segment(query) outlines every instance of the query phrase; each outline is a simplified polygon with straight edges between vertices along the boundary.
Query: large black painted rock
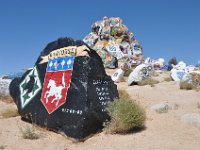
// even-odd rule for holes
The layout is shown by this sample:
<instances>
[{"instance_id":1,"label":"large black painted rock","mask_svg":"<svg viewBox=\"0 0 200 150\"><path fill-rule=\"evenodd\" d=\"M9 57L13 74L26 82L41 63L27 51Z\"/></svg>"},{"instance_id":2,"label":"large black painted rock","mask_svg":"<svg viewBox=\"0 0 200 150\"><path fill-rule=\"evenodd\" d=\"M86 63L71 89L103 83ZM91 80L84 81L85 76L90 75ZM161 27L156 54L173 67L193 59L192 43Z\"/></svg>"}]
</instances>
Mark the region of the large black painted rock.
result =
<instances>
[{"instance_id":1,"label":"large black painted rock","mask_svg":"<svg viewBox=\"0 0 200 150\"><path fill-rule=\"evenodd\" d=\"M41 53L32 70L27 71L21 78L15 78L10 85L10 93L14 100L18 108L18 110L23 119L58 132L63 132L68 136L80 140L97 131L102 128L102 123L105 121L110 119L105 109L107 103L118 97L118 93L117 88L109 76L107 76L101 59L96 52L88 47L81 41L75 41L70 38L61 38L56 41L49 43ZM44 60L49 57L49 62ZM63 55L68 55L64 58ZM76 55L75 57L69 55Z\"/></svg>"}]
</instances>

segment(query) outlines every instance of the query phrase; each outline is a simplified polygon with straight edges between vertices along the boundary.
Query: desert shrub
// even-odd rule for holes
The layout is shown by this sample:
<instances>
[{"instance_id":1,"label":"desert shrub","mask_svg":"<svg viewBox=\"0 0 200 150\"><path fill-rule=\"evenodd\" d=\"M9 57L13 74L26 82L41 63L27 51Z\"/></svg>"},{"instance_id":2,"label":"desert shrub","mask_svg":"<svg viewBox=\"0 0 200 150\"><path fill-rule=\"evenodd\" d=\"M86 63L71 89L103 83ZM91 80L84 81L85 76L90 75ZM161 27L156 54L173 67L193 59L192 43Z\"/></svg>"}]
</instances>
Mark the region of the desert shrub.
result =
<instances>
[{"instance_id":1,"label":"desert shrub","mask_svg":"<svg viewBox=\"0 0 200 150\"><path fill-rule=\"evenodd\" d=\"M19 115L16 109L10 108L9 108L5 110L0 113L0 116L3 118L7 118L19 116Z\"/></svg>"},{"instance_id":2,"label":"desert shrub","mask_svg":"<svg viewBox=\"0 0 200 150\"><path fill-rule=\"evenodd\" d=\"M152 76L157 77L160 75L154 70L152 74Z\"/></svg>"},{"instance_id":3,"label":"desert shrub","mask_svg":"<svg viewBox=\"0 0 200 150\"><path fill-rule=\"evenodd\" d=\"M124 76L127 77L131 74L130 73L135 69L130 69L126 71L125 70Z\"/></svg>"},{"instance_id":4,"label":"desert shrub","mask_svg":"<svg viewBox=\"0 0 200 150\"><path fill-rule=\"evenodd\" d=\"M119 96L121 99L130 100L131 100L130 95L124 90L118 90Z\"/></svg>"},{"instance_id":5,"label":"desert shrub","mask_svg":"<svg viewBox=\"0 0 200 150\"><path fill-rule=\"evenodd\" d=\"M149 77L143 80L138 82L139 87L140 86L149 85L152 87L155 86L153 85L158 83L160 82Z\"/></svg>"},{"instance_id":6,"label":"desert shrub","mask_svg":"<svg viewBox=\"0 0 200 150\"><path fill-rule=\"evenodd\" d=\"M36 132L36 129L34 125L30 126L32 127L27 127L24 129L20 128L22 135L22 136L24 139L28 139L32 140L39 139L40 135L39 134L37 130Z\"/></svg>"},{"instance_id":7,"label":"desert shrub","mask_svg":"<svg viewBox=\"0 0 200 150\"><path fill-rule=\"evenodd\" d=\"M0 101L2 101L6 103L13 103L14 102L12 98L13 97L2 95L0 93Z\"/></svg>"},{"instance_id":8,"label":"desert shrub","mask_svg":"<svg viewBox=\"0 0 200 150\"><path fill-rule=\"evenodd\" d=\"M200 103L198 101L197 105L197 108L200 109Z\"/></svg>"},{"instance_id":9,"label":"desert shrub","mask_svg":"<svg viewBox=\"0 0 200 150\"><path fill-rule=\"evenodd\" d=\"M192 73L191 76L192 77L191 80L187 81L184 81L180 82L180 89L190 90L194 90L199 91L200 89L200 74Z\"/></svg>"},{"instance_id":10,"label":"desert shrub","mask_svg":"<svg viewBox=\"0 0 200 150\"><path fill-rule=\"evenodd\" d=\"M1 145L0 148L0 150L4 150L7 146L3 145Z\"/></svg>"},{"instance_id":11,"label":"desert shrub","mask_svg":"<svg viewBox=\"0 0 200 150\"><path fill-rule=\"evenodd\" d=\"M192 83L196 86L200 86L200 74L194 73L190 74L192 75Z\"/></svg>"},{"instance_id":12,"label":"desert shrub","mask_svg":"<svg viewBox=\"0 0 200 150\"><path fill-rule=\"evenodd\" d=\"M115 101L108 104L107 109L108 112L111 117L111 121L107 122L105 125L105 131L108 133L126 133L134 129L143 128L146 119L146 115L144 109L135 102L131 101L130 97L126 92L126 95L124 91L119 93L123 93L122 94L120 98L115 100ZM126 98L128 99L125 99Z\"/></svg>"},{"instance_id":13,"label":"desert shrub","mask_svg":"<svg viewBox=\"0 0 200 150\"><path fill-rule=\"evenodd\" d=\"M168 77L164 78L164 81L168 82L173 81L171 77Z\"/></svg>"},{"instance_id":14,"label":"desert shrub","mask_svg":"<svg viewBox=\"0 0 200 150\"><path fill-rule=\"evenodd\" d=\"M180 89L189 90L197 89L197 87L193 84L186 81L182 81L184 82L180 82Z\"/></svg>"}]
</instances>

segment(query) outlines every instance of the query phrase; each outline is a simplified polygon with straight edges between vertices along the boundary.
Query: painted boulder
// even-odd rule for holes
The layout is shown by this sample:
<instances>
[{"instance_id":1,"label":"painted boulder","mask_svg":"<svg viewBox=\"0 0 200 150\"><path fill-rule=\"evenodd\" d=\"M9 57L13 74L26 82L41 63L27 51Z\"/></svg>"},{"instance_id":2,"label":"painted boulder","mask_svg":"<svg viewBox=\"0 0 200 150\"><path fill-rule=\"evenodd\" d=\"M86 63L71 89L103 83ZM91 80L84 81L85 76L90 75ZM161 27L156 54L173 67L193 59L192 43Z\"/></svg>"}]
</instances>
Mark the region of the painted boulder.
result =
<instances>
[{"instance_id":1,"label":"painted boulder","mask_svg":"<svg viewBox=\"0 0 200 150\"><path fill-rule=\"evenodd\" d=\"M105 16L102 20L97 21L91 26L92 32L87 35L83 40L88 45L97 51L97 52L103 60L104 66L111 69L116 68L119 66L113 64L112 58L116 58L119 63L119 65L122 63L126 63L130 66L136 66L140 64L144 59L143 53L143 49L141 45L135 37L133 33L129 31L125 24L123 22L121 18L117 17L110 17Z\"/></svg>"},{"instance_id":2,"label":"painted boulder","mask_svg":"<svg viewBox=\"0 0 200 150\"><path fill-rule=\"evenodd\" d=\"M146 78L151 76L153 72L153 68L151 64L147 64L143 63L144 64L141 64L134 69L130 74L128 78L128 85L133 85L131 84L136 83L145 79L146 79Z\"/></svg>"},{"instance_id":3,"label":"painted boulder","mask_svg":"<svg viewBox=\"0 0 200 150\"><path fill-rule=\"evenodd\" d=\"M118 69L117 69L111 77L114 82L121 82L121 81L123 78L125 71L120 68Z\"/></svg>"},{"instance_id":4,"label":"painted boulder","mask_svg":"<svg viewBox=\"0 0 200 150\"><path fill-rule=\"evenodd\" d=\"M195 86L196 84L194 80L196 77L197 76L200 74L200 70L198 69L199 68L191 65L187 66L186 65L185 63L181 61L182 62L180 62L175 66L173 66L173 69L171 71L171 76L174 81L179 81L184 82L182 81L190 82L190 83L194 82ZM198 80L198 78L196 79ZM198 81L196 82L198 83Z\"/></svg>"},{"instance_id":5,"label":"painted boulder","mask_svg":"<svg viewBox=\"0 0 200 150\"><path fill-rule=\"evenodd\" d=\"M41 53L32 70L27 71L21 78L15 78L10 85L10 93L14 100L18 108L18 110L23 119L29 121L58 132L64 132L65 135L79 140L83 139L89 135L96 132L100 129L102 129L102 123L110 118L105 110L106 104L118 97L118 93L117 88L109 76L107 76L101 59L95 51L86 46L84 42L80 41L75 41L70 38L61 38L56 41L49 43Z\"/></svg>"},{"instance_id":6,"label":"painted boulder","mask_svg":"<svg viewBox=\"0 0 200 150\"><path fill-rule=\"evenodd\" d=\"M171 76L174 81L181 81L183 79L187 80L185 79L187 78L186 71L186 64L182 61L180 61L177 65L173 66L173 69L171 69Z\"/></svg>"},{"instance_id":7,"label":"painted boulder","mask_svg":"<svg viewBox=\"0 0 200 150\"><path fill-rule=\"evenodd\" d=\"M9 86L11 82L11 79L4 79L0 78L0 95L5 96L9 96L10 95L9 92Z\"/></svg>"}]
</instances>

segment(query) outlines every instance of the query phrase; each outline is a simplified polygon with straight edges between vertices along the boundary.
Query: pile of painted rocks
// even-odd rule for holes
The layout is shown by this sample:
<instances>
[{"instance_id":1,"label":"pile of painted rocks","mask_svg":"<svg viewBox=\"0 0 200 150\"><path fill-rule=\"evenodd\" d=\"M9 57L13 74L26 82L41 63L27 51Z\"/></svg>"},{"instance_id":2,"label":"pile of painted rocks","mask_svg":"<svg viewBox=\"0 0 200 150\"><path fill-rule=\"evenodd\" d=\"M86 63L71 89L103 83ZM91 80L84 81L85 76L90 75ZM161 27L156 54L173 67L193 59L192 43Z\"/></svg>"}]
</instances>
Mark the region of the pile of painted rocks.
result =
<instances>
[{"instance_id":1,"label":"pile of painted rocks","mask_svg":"<svg viewBox=\"0 0 200 150\"><path fill-rule=\"evenodd\" d=\"M135 38L133 32L130 32L126 26L123 23L122 19L118 17L113 17L109 18L105 16L103 20L95 22L91 27L92 28L92 32L87 35L83 40L86 44L95 50L99 54L103 61L105 67L108 68L117 68L119 63L119 66L126 70L128 66L128 68L139 65L144 60L142 48L138 41Z\"/></svg>"}]
</instances>

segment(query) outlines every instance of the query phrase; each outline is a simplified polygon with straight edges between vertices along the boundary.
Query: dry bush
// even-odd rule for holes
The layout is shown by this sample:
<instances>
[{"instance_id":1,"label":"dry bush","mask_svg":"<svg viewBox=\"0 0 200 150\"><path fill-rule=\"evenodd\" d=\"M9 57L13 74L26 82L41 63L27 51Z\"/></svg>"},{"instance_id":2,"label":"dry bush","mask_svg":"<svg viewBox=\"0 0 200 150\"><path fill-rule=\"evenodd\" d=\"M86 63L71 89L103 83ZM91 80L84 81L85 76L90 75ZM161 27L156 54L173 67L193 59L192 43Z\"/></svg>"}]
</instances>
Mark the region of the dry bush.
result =
<instances>
[{"instance_id":1,"label":"dry bush","mask_svg":"<svg viewBox=\"0 0 200 150\"><path fill-rule=\"evenodd\" d=\"M0 150L4 150L7 146L3 145L1 145L0 148Z\"/></svg>"},{"instance_id":2,"label":"dry bush","mask_svg":"<svg viewBox=\"0 0 200 150\"><path fill-rule=\"evenodd\" d=\"M40 137L40 135L38 131L37 131L35 126L33 125L30 127L25 127L25 129L20 128L21 134L22 132L22 137L25 139L36 140L34 139L39 139Z\"/></svg>"},{"instance_id":3,"label":"dry bush","mask_svg":"<svg viewBox=\"0 0 200 150\"><path fill-rule=\"evenodd\" d=\"M3 118L7 118L19 116L19 114L16 109L10 108L9 108L5 110L0 113L0 116Z\"/></svg>"},{"instance_id":4,"label":"dry bush","mask_svg":"<svg viewBox=\"0 0 200 150\"><path fill-rule=\"evenodd\" d=\"M171 77L168 77L164 78L164 81L168 82L173 81Z\"/></svg>"},{"instance_id":5,"label":"dry bush","mask_svg":"<svg viewBox=\"0 0 200 150\"><path fill-rule=\"evenodd\" d=\"M43 135L42 131L46 131L48 129L46 128L41 128L39 125L38 127L35 121L36 121L36 114L35 112L34 116L30 113L29 113L25 115L25 118L21 118L24 120L29 122L30 121L25 119L28 119L29 116L31 120L31 125L28 125L22 128L23 127L19 127L20 130L22 134L22 137L25 139L35 140L40 138L44 136ZM45 124L47 128L47 123L45 120Z\"/></svg>"},{"instance_id":6,"label":"dry bush","mask_svg":"<svg viewBox=\"0 0 200 150\"><path fill-rule=\"evenodd\" d=\"M146 115L144 109L135 102L131 101L130 96L124 91L119 91L120 95L120 98L115 100L115 101L108 104L107 109L108 112L111 117L111 121L110 121L105 124L105 128L104 130L108 133L126 133L134 129L143 128L146 119Z\"/></svg>"},{"instance_id":7,"label":"dry bush","mask_svg":"<svg viewBox=\"0 0 200 150\"><path fill-rule=\"evenodd\" d=\"M126 76L127 78L134 69L128 69L130 70L126 70L124 74L125 78Z\"/></svg>"},{"instance_id":8,"label":"dry bush","mask_svg":"<svg viewBox=\"0 0 200 150\"><path fill-rule=\"evenodd\" d=\"M123 99L130 100L131 99L129 94L124 90L118 90L119 96L122 100Z\"/></svg>"},{"instance_id":9,"label":"dry bush","mask_svg":"<svg viewBox=\"0 0 200 150\"><path fill-rule=\"evenodd\" d=\"M152 74L152 76L157 77L159 76L159 73L158 73L154 70Z\"/></svg>"},{"instance_id":10,"label":"dry bush","mask_svg":"<svg viewBox=\"0 0 200 150\"><path fill-rule=\"evenodd\" d=\"M138 85L141 86L150 85L152 87L156 84L160 83L159 82L159 81L153 79L149 77L143 80L138 82Z\"/></svg>"},{"instance_id":11,"label":"dry bush","mask_svg":"<svg viewBox=\"0 0 200 150\"><path fill-rule=\"evenodd\" d=\"M0 95L0 101L7 103L13 103L14 102L11 96L8 96Z\"/></svg>"},{"instance_id":12,"label":"dry bush","mask_svg":"<svg viewBox=\"0 0 200 150\"><path fill-rule=\"evenodd\" d=\"M200 89L200 74L192 73L191 75L192 77L190 81L184 81L180 82L180 89L190 90L194 90L199 91Z\"/></svg>"},{"instance_id":13,"label":"dry bush","mask_svg":"<svg viewBox=\"0 0 200 150\"><path fill-rule=\"evenodd\" d=\"M189 90L197 89L197 86L196 86L191 83L189 83L186 81L182 82L180 82L180 89Z\"/></svg>"},{"instance_id":14,"label":"dry bush","mask_svg":"<svg viewBox=\"0 0 200 150\"><path fill-rule=\"evenodd\" d=\"M197 108L200 109L200 103L198 101L197 105Z\"/></svg>"},{"instance_id":15,"label":"dry bush","mask_svg":"<svg viewBox=\"0 0 200 150\"><path fill-rule=\"evenodd\" d=\"M200 74L194 73L190 74L192 75L192 83L196 86L200 86Z\"/></svg>"}]
</instances>

